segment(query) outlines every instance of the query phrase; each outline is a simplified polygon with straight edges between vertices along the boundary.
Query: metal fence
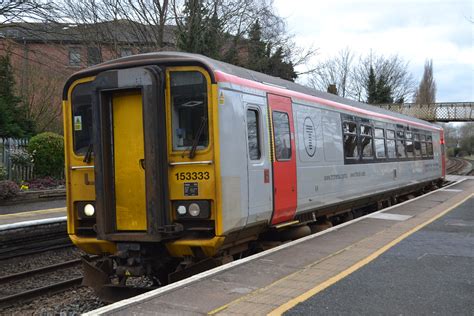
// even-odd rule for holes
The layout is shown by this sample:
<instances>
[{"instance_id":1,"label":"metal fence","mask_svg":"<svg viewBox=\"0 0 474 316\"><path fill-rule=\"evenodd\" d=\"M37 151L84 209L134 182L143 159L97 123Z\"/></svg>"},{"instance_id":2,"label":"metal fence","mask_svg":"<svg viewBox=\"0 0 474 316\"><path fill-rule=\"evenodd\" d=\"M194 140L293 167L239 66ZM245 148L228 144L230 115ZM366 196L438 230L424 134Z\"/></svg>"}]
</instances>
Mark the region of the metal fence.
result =
<instances>
[{"instance_id":1,"label":"metal fence","mask_svg":"<svg viewBox=\"0 0 474 316\"><path fill-rule=\"evenodd\" d=\"M6 179L12 180L17 182L29 180L33 178L33 167L26 149L29 140L25 139L0 138L0 165L6 174Z\"/></svg>"},{"instance_id":2,"label":"metal fence","mask_svg":"<svg viewBox=\"0 0 474 316\"><path fill-rule=\"evenodd\" d=\"M422 104L404 103L406 104L381 104L376 106L395 112L401 113L410 116L433 122L459 122L474 121L474 102L459 102L455 103L444 103Z\"/></svg>"}]
</instances>

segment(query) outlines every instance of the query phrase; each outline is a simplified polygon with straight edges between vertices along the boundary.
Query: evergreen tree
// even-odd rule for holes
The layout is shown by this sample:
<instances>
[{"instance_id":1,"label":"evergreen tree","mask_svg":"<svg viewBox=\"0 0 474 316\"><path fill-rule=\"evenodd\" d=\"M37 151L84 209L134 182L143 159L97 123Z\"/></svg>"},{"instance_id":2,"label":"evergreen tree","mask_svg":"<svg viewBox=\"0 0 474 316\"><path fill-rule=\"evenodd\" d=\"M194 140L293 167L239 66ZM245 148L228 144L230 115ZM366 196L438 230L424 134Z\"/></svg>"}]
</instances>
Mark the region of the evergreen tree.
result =
<instances>
[{"instance_id":1,"label":"evergreen tree","mask_svg":"<svg viewBox=\"0 0 474 316\"><path fill-rule=\"evenodd\" d=\"M34 130L34 122L27 118L27 112L25 108L21 103L21 99L14 94L14 89L15 83L9 54L0 57L0 137L9 137L20 138L33 136Z\"/></svg>"},{"instance_id":2,"label":"evergreen tree","mask_svg":"<svg viewBox=\"0 0 474 316\"><path fill-rule=\"evenodd\" d=\"M377 81L376 90L376 99L374 103L379 104L389 103L393 103L392 93L391 88L385 76L381 75L378 79Z\"/></svg>"},{"instance_id":3,"label":"evergreen tree","mask_svg":"<svg viewBox=\"0 0 474 316\"><path fill-rule=\"evenodd\" d=\"M372 66L370 66L369 74L368 79L366 84L367 86L366 91L367 89L367 103L371 104L375 104L377 99L377 82L374 70Z\"/></svg>"},{"instance_id":4,"label":"evergreen tree","mask_svg":"<svg viewBox=\"0 0 474 316\"><path fill-rule=\"evenodd\" d=\"M248 50L248 54L247 67L253 70L261 72L265 72L268 66L267 45L262 39L262 31L258 18L249 30Z\"/></svg>"},{"instance_id":5,"label":"evergreen tree","mask_svg":"<svg viewBox=\"0 0 474 316\"><path fill-rule=\"evenodd\" d=\"M297 75L291 62L286 62L282 47L278 47L275 52L269 59L267 64L267 68L264 72L268 74L282 78L290 81L294 81L297 77Z\"/></svg>"},{"instance_id":6,"label":"evergreen tree","mask_svg":"<svg viewBox=\"0 0 474 316\"><path fill-rule=\"evenodd\" d=\"M204 43L203 32L204 27L203 23L204 19L203 19L206 14L206 10L204 7L202 0L186 0L184 7L184 21L183 26L179 28L177 42L177 47L181 50L186 52L195 53L201 53L202 48Z\"/></svg>"},{"instance_id":7,"label":"evergreen tree","mask_svg":"<svg viewBox=\"0 0 474 316\"><path fill-rule=\"evenodd\" d=\"M432 60L427 60L425 63L423 76L415 94L415 103L420 104L431 104L436 102L436 85L433 74L433 67Z\"/></svg>"}]
</instances>

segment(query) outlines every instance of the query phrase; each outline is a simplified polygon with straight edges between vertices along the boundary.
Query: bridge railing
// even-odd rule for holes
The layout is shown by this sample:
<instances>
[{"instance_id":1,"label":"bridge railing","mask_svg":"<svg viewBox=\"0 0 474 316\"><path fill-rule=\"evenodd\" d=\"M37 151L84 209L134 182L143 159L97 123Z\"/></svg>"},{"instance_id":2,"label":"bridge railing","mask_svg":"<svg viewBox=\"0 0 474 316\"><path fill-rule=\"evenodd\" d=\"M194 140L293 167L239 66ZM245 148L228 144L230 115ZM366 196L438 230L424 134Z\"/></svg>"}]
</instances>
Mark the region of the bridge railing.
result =
<instances>
[{"instance_id":1,"label":"bridge railing","mask_svg":"<svg viewBox=\"0 0 474 316\"><path fill-rule=\"evenodd\" d=\"M409 103L399 104L380 104L375 106L395 112L418 118L424 120L434 122L474 121L474 102L456 102L454 103L444 103L422 104Z\"/></svg>"}]
</instances>

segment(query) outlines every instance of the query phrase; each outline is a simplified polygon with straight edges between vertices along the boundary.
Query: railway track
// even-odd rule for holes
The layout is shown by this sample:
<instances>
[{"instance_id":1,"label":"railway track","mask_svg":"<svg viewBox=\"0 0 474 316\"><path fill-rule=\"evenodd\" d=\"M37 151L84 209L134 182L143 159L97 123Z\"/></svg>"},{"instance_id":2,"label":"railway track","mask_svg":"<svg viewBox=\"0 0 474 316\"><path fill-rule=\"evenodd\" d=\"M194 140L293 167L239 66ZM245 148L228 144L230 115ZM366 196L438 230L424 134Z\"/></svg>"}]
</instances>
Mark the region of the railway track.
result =
<instances>
[{"instance_id":1,"label":"railway track","mask_svg":"<svg viewBox=\"0 0 474 316\"><path fill-rule=\"evenodd\" d=\"M446 168L446 172L449 174L456 175L462 175L467 174L471 171L469 167L469 162L463 159L459 158L449 158L447 162Z\"/></svg>"},{"instance_id":2,"label":"railway track","mask_svg":"<svg viewBox=\"0 0 474 316\"><path fill-rule=\"evenodd\" d=\"M60 292L70 288L81 284L82 280L82 276L70 277L64 277L58 276L54 277L50 274L73 268L78 269L81 263L81 258L60 263L49 265L43 267L7 275L0 277L0 284L2 296L0 296L0 307L4 307L22 302L29 301L43 295ZM32 284L40 283L44 281L34 281L45 277L49 280L59 279L58 281L46 282L47 284L36 286L32 286Z\"/></svg>"}]
</instances>

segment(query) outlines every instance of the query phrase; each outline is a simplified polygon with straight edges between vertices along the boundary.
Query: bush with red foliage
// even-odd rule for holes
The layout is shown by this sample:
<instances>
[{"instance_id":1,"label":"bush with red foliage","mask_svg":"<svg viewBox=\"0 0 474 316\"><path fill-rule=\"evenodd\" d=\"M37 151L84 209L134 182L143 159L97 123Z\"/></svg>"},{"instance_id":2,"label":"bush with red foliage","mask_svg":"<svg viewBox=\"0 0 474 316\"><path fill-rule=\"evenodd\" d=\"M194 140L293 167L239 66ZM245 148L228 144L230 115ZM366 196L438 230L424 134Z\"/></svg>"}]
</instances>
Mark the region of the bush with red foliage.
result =
<instances>
[{"instance_id":1,"label":"bush with red foliage","mask_svg":"<svg viewBox=\"0 0 474 316\"><path fill-rule=\"evenodd\" d=\"M8 180L2 180L4 181L0 181L0 200L7 199L16 196L19 192L20 190L18 186L15 182Z\"/></svg>"},{"instance_id":2,"label":"bush with red foliage","mask_svg":"<svg viewBox=\"0 0 474 316\"><path fill-rule=\"evenodd\" d=\"M45 178L41 178L33 179L23 184L27 185L29 190L38 190L55 189L59 187L64 186L65 181L62 179L57 179L50 177L43 177Z\"/></svg>"}]
</instances>

